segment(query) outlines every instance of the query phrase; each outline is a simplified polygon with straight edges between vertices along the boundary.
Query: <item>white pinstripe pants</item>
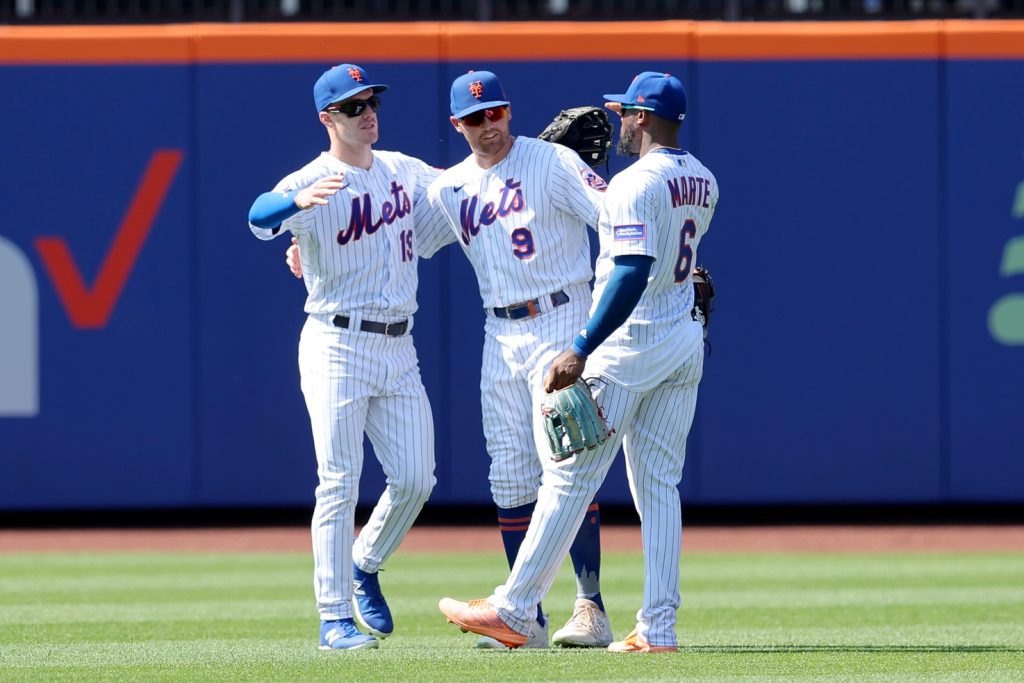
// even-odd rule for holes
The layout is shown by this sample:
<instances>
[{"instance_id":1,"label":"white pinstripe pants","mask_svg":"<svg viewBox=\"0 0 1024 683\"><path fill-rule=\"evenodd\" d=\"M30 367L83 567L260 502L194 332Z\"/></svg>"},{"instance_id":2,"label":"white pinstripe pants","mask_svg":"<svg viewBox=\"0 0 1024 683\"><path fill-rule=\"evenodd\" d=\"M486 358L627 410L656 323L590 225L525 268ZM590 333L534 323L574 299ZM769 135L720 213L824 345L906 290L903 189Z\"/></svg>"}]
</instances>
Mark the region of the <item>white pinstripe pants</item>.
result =
<instances>
[{"instance_id":1,"label":"white pinstripe pants","mask_svg":"<svg viewBox=\"0 0 1024 683\"><path fill-rule=\"evenodd\" d=\"M429 404L420 376L417 356L411 336L389 337L381 334L336 328L327 316L309 316L302 332L298 351L302 388L310 416L319 475L312 529L315 595L322 620L351 618L352 562L357 562L364 570L374 572L395 551L422 508L434 485L434 428ZM353 546L354 515L362 466L364 433L368 436L386 477L386 488Z\"/></svg>"},{"instance_id":2,"label":"white pinstripe pants","mask_svg":"<svg viewBox=\"0 0 1024 683\"><path fill-rule=\"evenodd\" d=\"M542 301L542 314L533 318L509 320L487 314L481 378L481 394L483 426L490 463L489 479L493 501L501 508L512 508L534 502L541 482L542 468L534 438L539 412L535 410L535 390L554 358L571 345L576 333L585 326L591 302L589 285L577 284L563 288L571 300L556 308L550 308L550 301Z\"/></svg>"},{"instance_id":3,"label":"white pinstripe pants","mask_svg":"<svg viewBox=\"0 0 1024 683\"><path fill-rule=\"evenodd\" d=\"M617 432L614 437L600 447L558 464L545 457L543 478L533 518L507 583L496 588L489 601L514 630L527 634L537 605L549 590L581 524L587 508L602 483L619 447L623 447L631 492L641 518L645 573L643 606L637 613L638 633L651 644L662 646L676 645L675 622L680 600L678 585L681 544L681 512L677 486L681 480L687 436L693 421L699 380L702 374L703 352L702 346L677 370L658 385L645 392L633 392L623 386L598 378L592 383L596 400ZM545 436L542 453L548 450Z\"/></svg>"}]
</instances>

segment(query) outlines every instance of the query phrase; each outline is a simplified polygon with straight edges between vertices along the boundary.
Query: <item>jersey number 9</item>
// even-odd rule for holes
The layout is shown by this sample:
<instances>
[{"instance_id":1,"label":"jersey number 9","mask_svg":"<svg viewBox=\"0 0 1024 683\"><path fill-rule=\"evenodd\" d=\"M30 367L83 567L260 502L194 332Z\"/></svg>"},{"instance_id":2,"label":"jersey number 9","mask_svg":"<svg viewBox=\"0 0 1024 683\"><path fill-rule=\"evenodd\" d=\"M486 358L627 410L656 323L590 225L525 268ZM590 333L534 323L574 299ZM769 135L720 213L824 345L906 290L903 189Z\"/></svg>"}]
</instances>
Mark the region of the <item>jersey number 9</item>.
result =
<instances>
[{"instance_id":1,"label":"jersey number 9","mask_svg":"<svg viewBox=\"0 0 1024 683\"><path fill-rule=\"evenodd\" d=\"M532 234L529 229L524 227L514 230L511 234L511 239L513 246L513 254L518 258L522 260L526 260L532 257L535 252L535 248Z\"/></svg>"}]
</instances>

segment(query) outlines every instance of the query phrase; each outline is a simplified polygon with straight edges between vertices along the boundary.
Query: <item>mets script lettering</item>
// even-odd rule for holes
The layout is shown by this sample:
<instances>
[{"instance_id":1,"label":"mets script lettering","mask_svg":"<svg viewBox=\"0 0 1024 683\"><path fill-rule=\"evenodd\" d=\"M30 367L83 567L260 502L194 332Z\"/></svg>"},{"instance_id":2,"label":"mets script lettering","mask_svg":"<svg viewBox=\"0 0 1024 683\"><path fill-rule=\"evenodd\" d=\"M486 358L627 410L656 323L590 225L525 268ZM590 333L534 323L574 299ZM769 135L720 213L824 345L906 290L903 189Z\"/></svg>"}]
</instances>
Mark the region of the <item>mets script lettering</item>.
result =
<instances>
[{"instance_id":1,"label":"mets script lettering","mask_svg":"<svg viewBox=\"0 0 1024 683\"><path fill-rule=\"evenodd\" d=\"M342 247L350 242L358 241L364 234L372 235L383 225L389 225L411 213L411 201L403 186L393 180L390 187L392 200L382 202L380 210L380 217L374 222L373 217L373 203L370 193L364 193L361 198L353 197L348 228L338 232L337 241Z\"/></svg>"},{"instance_id":2,"label":"mets script lettering","mask_svg":"<svg viewBox=\"0 0 1024 683\"><path fill-rule=\"evenodd\" d=\"M497 219L505 217L515 212L521 212L525 207L525 200L521 188L521 182L508 178L502 188L498 202L488 202L484 204L477 215L477 210L479 198L475 195L461 201L460 218L462 228L461 239L465 245L469 245L472 238L479 234L481 226L488 226L494 223Z\"/></svg>"}]
</instances>

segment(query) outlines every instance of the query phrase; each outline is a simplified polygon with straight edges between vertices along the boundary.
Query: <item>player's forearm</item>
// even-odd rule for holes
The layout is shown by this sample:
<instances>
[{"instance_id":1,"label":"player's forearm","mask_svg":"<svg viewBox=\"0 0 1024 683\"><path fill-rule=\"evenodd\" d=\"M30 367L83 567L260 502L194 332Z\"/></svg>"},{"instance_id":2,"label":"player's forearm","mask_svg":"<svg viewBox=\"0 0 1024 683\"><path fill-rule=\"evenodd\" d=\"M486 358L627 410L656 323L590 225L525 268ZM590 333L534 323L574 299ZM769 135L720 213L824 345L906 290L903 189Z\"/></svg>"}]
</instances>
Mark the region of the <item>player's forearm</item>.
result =
<instances>
[{"instance_id":1,"label":"player's forearm","mask_svg":"<svg viewBox=\"0 0 1024 683\"><path fill-rule=\"evenodd\" d=\"M295 200L298 190L284 193L278 192L266 192L259 196L254 202L249 212L249 222L254 226L265 229L272 229L282 224L284 220L298 213L301 209L296 205Z\"/></svg>"},{"instance_id":2,"label":"player's forearm","mask_svg":"<svg viewBox=\"0 0 1024 683\"><path fill-rule=\"evenodd\" d=\"M571 347L576 354L584 357L588 356L618 328L625 322L638 303L647 285L647 281L654 261L651 257L635 255L614 258L615 265L593 315L584 331L578 334Z\"/></svg>"}]
</instances>

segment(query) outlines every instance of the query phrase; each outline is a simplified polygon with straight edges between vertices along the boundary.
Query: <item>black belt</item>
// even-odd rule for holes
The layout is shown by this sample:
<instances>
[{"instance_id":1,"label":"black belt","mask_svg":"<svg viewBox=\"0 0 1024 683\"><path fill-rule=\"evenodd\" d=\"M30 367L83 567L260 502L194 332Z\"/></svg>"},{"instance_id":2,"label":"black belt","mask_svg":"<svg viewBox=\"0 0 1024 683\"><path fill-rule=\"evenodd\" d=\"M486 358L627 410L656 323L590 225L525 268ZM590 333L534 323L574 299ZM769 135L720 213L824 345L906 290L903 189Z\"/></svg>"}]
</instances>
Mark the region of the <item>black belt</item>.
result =
<instances>
[{"instance_id":1,"label":"black belt","mask_svg":"<svg viewBox=\"0 0 1024 683\"><path fill-rule=\"evenodd\" d=\"M362 320L360 324L360 331L383 334L389 336L402 336L407 332L409 324L409 320L405 320L394 323L385 323L367 320ZM333 319L333 324L338 327L347 329L350 324L350 319L346 316L336 315Z\"/></svg>"},{"instance_id":2,"label":"black belt","mask_svg":"<svg viewBox=\"0 0 1024 683\"><path fill-rule=\"evenodd\" d=\"M502 318L514 320L532 317L540 314L539 302L536 298L528 301L511 305L506 307L496 308L492 309L495 316ZM570 298L564 291L560 290L549 295L552 307L557 307L569 302Z\"/></svg>"}]
</instances>

